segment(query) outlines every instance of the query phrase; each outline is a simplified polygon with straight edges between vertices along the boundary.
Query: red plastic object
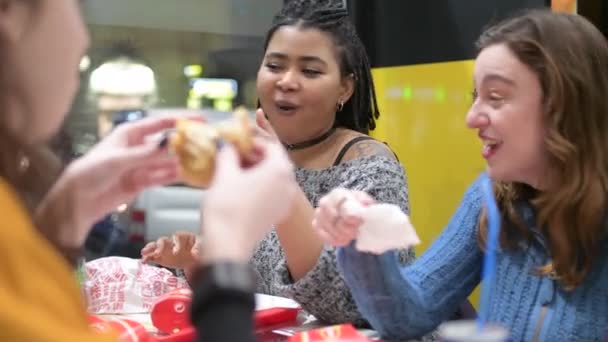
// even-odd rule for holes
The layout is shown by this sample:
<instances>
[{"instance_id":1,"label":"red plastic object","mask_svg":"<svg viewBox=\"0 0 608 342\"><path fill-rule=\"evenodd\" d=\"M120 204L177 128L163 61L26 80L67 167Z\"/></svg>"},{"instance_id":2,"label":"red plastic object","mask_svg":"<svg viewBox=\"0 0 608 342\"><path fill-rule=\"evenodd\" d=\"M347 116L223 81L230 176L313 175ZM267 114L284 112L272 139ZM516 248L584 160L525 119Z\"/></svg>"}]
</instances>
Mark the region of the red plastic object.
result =
<instances>
[{"instance_id":1,"label":"red plastic object","mask_svg":"<svg viewBox=\"0 0 608 342\"><path fill-rule=\"evenodd\" d=\"M188 327L174 334L168 336L158 337L150 342L154 341L155 342L194 342L196 339L196 330L192 327Z\"/></svg>"},{"instance_id":2,"label":"red plastic object","mask_svg":"<svg viewBox=\"0 0 608 342\"><path fill-rule=\"evenodd\" d=\"M174 334L186 328L190 327L190 310L192 294L190 290L184 289L179 289L168 293L161 297L153 306L150 314L153 325L161 332L169 334Z\"/></svg>"},{"instance_id":3,"label":"red plastic object","mask_svg":"<svg viewBox=\"0 0 608 342\"><path fill-rule=\"evenodd\" d=\"M151 319L154 326L161 332L169 334L173 334L182 330L190 326L189 313L191 302L191 291L182 289L168 293L160 298L153 306L151 312ZM268 309L255 311L254 320L256 327L262 327L280 324L295 322L297 318L300 308L272 308Z\"/></svg>"},{"instance_id":4,"label":"red plastic object","mask_svg":"<svg viewBox=\"0 0 608 342\"><path fill-rule=\"evenodd\" d=\"M96 315L89 314L88 317L88 321L92 326L92 324L105 322L105 319L102 318Z\"/></svg>"},{"instance_id":5,"label":"red plastic object","mask_svg":"<svg viewBox=\"0 0 608 342\"><path fill-rule=\"evenodd\" d=\"M89 326L97 333L102 334L113 334L118 336L118 342L152 342L153 340L148 334L144 326L137 322L126 319L110 319L108 320L103 320L99 322L93 323Z\"/></svg>"},{"instance_id":6,"label":"red plastic object","mask_svg":"<svg viewBox=\"0 0 608 342\"><path fill-rule=\"evenodd\" d=\"M280 324L284 324L296 321L300 308L269 308L271 309L260 310L255 312L254 316L255 326L258 328L266 326L276 325Z\"/></svg>"},{"instance_id":7,"label":"red plastic object","mask_svg":"<svg viewBox=\"0 0 608 342\"><path fill-rule=\"evenodd\" d=\"M357 331L352 325L348 324L337 325L309 331L299 333L289 338L287 342L325 342L329 341L336 342L370 342L373 341L360 334Z\"/></svg>"}]
</instances>

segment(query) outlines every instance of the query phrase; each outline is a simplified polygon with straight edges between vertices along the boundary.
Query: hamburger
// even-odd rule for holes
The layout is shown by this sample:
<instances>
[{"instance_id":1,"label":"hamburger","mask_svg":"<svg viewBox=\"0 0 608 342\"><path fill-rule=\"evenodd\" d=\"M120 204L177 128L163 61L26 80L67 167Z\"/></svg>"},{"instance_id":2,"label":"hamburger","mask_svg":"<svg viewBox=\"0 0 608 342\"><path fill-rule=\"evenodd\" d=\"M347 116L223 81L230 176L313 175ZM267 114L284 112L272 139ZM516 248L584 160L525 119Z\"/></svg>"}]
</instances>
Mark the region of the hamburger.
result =
<instances>
[{"instance_id":1,"label":"hamburger","mask_svg":"<svg viewBox=\"0 0 608 342\"><path fill-rule=\"evenodd\" d=\"M253 152L253 138L255 130L245 110L235 111L231 119L214 124L185 119L177 120L175 131L169 138L169 148L178 156L182 178L187 185L198 187L209 187L214 175L216 154L223 143L227 142L234 145L242 159Z\"/></svg>"}]
</instances>

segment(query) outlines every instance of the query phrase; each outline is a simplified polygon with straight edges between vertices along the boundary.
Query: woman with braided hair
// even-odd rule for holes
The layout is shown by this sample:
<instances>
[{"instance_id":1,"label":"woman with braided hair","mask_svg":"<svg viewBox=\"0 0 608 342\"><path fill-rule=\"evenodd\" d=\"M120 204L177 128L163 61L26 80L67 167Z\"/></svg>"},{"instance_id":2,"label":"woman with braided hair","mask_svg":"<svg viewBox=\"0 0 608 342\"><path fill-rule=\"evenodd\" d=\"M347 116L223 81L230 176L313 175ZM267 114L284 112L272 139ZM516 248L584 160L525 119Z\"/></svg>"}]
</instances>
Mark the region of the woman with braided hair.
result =
<instances>
[{"instance_id":1,"label":"woman with braided hair","mask_svg":"<svg viewBox=\"0 0 608 342\"><path fill-rule=\"evenodd\" d=\"M291 298L300 303L305 310L324 322L366 325L336 265L335 249L324 245L312 228L314 208L320 198L334 188L340 187L370 193L376 200L397 205L405 212L409 212L407 185L404 169L388 146L366 135L375 128L375 121L379 116L370 66L364 47L340 0L292 0L279 12L266 36L263 60L258 72L257 85L260 106L257 117L258 125L267 135L283 144L296 168L296 177L301 189L289 217L278 224L259 244L252 259L252 264L258 279L257 292ZM179 233L173 239L165 238L151 243L142 250L143 258L165 266L186 269L200 257L197 251L201 250L192 235ZM402 263L410 263L414 257L412 250L404 250L399 253Z\"/></svg>"},{"instance_id":2,"label":"woman with braided hair","mask_svg":"<svg viewBox=\"0 0 608 342\"><path fill-rule=\"evenodd\" d=\"M379 116L370 66L365 50L341 1L327 1L293 0L280 12L268 33L264 48L265 54L258 73L257 86L261 109L258 113L258 125L282 142L296 166L296 176L302 191L289 218L278 225L259 246L255 258L265 287L264 292L291 297L318 318L331 323L352 322L363 323L355 304L337 269L334 249L324 245L311 228L312 217L319 198L333 188L343 187L355 190L368 189L377 198L383 198L408 212L409 208L406 178L402 167L392 151L384 144L366 135L375 128L375 121ZM401 251L402 262L413 260L413 253Z\"/></svg>"}]
</instances>

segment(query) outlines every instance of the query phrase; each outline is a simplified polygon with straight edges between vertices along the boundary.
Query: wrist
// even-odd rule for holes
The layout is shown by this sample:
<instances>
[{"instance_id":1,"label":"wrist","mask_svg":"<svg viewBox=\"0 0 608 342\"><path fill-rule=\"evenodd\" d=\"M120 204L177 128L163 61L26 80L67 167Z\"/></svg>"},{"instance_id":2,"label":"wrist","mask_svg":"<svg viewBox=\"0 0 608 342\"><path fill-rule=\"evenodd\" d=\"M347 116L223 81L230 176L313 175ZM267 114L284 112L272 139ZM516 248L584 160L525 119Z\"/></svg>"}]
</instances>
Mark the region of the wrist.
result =
<instances>
[{"instance_id":1,"label":"wrist","mask_svg":"<svg viewBox=\"0 0 608 342\"><path fill-rule=\"evenodd\" d=\"M244 234L237 233L244 231L241 227L246 224L237 220L230 220L204 219L201 246L201 260L203 264L211 264L217 262L235 262L248 263L251 257L258 240ZM235 232L230 229L234 227L238 227Z\"/></svg>"},{"instance_id":2,"label":"wrist","mask_svg":"<svg viewBox=\"0 0 608 342\"><path fill-rule=\"evenodd\" d=\"M245 263L249 262L253 253L253 247L250 242L246 242L242 239L229 237L216 237L211 235L209 236L205 236L202 246L200 259L203 265L212 264L218 262L228 262ZM224 233L229 234L229 231Z\"/></svg>"},{"instance_id":3,"label":"wrist","mask_svg":"<svg viewBox=\"0 0 608 342\"><path fill-rule=\"evenodd\" d=\"M254 272L250 265L236 262L217 262L197 268L193 278L193 285L194 291L191 310L194 321L198 320L204 312L210 308L210 303L213 302L225 304L225 298L239 298L250 307L253 312L255 305L254 295L257 280Z\"/></svg>"},{"instance_id":4,"label":"wrist","mask_svg":"<svg viewBox=\"0 0 608 342\"><path fill-rule=\"evenodd\" d=\"M276 223L275 227L277 231L290 231L293 226L299 224L299 219L302 214L310 213L311 219L314 212L314 207L313 207L303 191L298 187L297 191L292 204L289 215L288 215L281 221ZM312 222L312 219L309 221Z\"/></svg>"}]
</instances>

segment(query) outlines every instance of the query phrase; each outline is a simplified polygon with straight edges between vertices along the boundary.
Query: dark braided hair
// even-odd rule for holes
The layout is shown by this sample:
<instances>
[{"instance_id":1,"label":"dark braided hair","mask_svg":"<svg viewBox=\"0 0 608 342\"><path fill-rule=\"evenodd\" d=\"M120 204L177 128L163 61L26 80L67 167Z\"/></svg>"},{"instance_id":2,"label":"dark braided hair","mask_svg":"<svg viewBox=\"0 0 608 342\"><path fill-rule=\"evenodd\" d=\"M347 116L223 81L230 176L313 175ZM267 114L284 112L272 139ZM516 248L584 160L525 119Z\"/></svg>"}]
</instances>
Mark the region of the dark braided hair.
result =
<instances>
[{"instance_id":1,"label":"dark braided hair","mask_svg":"<svg viewBox=\"0 0 608 342\"><path fill-rule=\"evenodd\" d=\"M264 52L276 30L283 26L295 26L303 28L314 28L327 33L332 37L338 51L341 76L345 77L351 75L354 79L354 92L348 101L344 103L342 111L337 114L334 126L346 128L367 134L376 127L375 120L379 118L379 114L370 64L363 44L357 34L354 26L341 0L292 0L287 2L279 13L274 18L273 25L266 35L264 46Z\"/></svg>"}]
</instances>

